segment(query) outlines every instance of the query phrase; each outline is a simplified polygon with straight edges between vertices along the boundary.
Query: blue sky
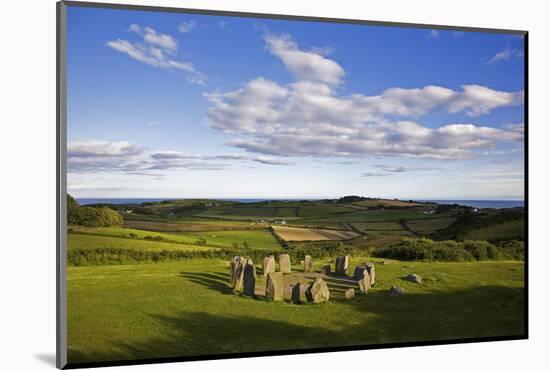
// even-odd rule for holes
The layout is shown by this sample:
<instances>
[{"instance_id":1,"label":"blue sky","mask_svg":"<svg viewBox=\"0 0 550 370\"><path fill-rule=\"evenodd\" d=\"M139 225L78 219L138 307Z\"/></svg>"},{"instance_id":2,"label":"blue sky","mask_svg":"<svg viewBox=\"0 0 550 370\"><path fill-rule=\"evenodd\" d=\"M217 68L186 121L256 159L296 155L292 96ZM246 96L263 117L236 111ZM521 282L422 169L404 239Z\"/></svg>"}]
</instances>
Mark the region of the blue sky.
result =
<instances>
[{"instance_id":1,"label":"blue sky","mask_svg":"<svg viewBox=\"0 0 550 370\"><path fill-rule=\"evenodd\" d=\"M352 194L380 197L426 199L522 199L524 187L523 169L523 90L524 46L522 37L503 34L260 19L121 10L68 7L68 191L78 197L186 197L257 198L336 197Z\"/></svg>"}]
</instances>

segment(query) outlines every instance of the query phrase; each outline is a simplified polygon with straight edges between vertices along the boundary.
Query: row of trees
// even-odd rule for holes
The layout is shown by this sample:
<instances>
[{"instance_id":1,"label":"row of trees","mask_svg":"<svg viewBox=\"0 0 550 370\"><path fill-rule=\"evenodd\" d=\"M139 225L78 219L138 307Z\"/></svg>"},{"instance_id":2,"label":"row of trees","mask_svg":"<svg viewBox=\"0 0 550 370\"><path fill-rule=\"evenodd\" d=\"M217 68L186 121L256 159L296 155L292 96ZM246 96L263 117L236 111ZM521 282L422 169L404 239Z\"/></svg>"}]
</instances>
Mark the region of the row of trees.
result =
<instances>
[{"instance_id":1,"label":"row of trees","mask_svg":"<svg viewBox=\"0 0 550 370\"><path fill-rule=\"evenodd\" d=\"M118 212L107 207L100 207L80 206L76 200L71 195L67 194L67 221L69 225L77 225L91 227L101 227L120 226L123 222L123 218Z\"/></svg>"}]
</instances>

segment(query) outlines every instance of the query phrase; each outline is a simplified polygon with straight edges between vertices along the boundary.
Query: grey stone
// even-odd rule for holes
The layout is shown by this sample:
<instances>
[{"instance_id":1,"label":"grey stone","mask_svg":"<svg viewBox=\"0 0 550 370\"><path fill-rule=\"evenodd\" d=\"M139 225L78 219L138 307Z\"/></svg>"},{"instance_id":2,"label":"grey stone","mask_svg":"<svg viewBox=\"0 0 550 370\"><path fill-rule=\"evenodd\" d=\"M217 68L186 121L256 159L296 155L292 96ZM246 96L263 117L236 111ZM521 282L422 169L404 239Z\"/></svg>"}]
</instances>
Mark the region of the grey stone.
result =
<instances>
[{"instance_id":1,"label":"grey stone","mask_svg":"<svg viewBox=\"0 0 550 370\"><path fill-rule=\"evenodd\" d=\"M349 261L349 257L348 255L340 257L337 257L335 263L335 273L339 275L347 275L348 265Z\"/></svg>"},{"instance_id":2,"label":"grey stone","mask_svg":"<svg viewBox=\"0 0 550 370\"><path fill-rule=\"evenodd\" d=\"M423 279L419 276L413 273L409 274L405 277L406 280L417 284L421 284L422 280Z\"/></svg>"},{"instance_id":3,"label":"grey stone","mask_svg":"<svg viewBox=\"0 0 550 370\"><path fill-rule=\"evenodd\" d=\"M328 301L330 297L330 293L327 285L325 281L320 277L316 277L313 283L309 287L306 292L306 297L308 302L316 303L320 303Z\"/></svg>"},{"instance_id":4,"label":"grey stone","mask_svg":"<svg viewBox=\"0 0 550 370\"><path fill-rule=\"evenodd\" d=\"M291 268L290 257L288 254L282 254L280 255L279 256L279 271L283 273L289 273L291 272Z\"/></svg>"},{"instance_id":5,"label":"grey stone","mask_svg":"<svg viewBox=\"0 0 550 370\"><path fill-rule=\"evenodd\" d=\"M266 283L265 296L275 301L279 301L283 300L283 272L270 272L267 277Z\"/></svg>"},{"instance_id":6,"label":"grey stone","mask_svg":"<svg viewBox=\"0 0 550 370\"><path fill-rule=\"evenodd\" d=\"M233 290L239 290L242 288L244 272L244 267L246 263L246 258L239 256L235 256L231 262L231 280L233 284Z\"/></svg>"},{"instance_id":7,"label":"grey stone","mask_svg":"<svg viewBox=\"0 0 550 370\"><path fill-rule=\"evenodd\" d=\"M304 259L304 272L306 273L313 272L313 262L311 256L307 255L306 255Z\"/></svg>"},{"instance_id":8,"label":"grey stone","mask_svg":"<svg viewBox=\"0 0 550 370\"><path fill-rule=\"evenodd\" d=\"M368 291L371 287L370 281L370 277L367 271L365 269L363 277L358 281L359 289L361 293L366 294L368 293Z\"/></svg>"},{"instance_id":9,"label":"grey stone","mask_svg":"<svg viewBox=\"0 0 550 370\"><path fill-rule=\"evenodd\" d=\"M355 289L351 288L345 291L345 299L350 300L356 299L355 298Z\"/></svg>"},{"instance_id":10,"label":"grey stone","mask_svg":"<svg viewBox=\"0 0 550 370\"><path fill-rule=\"evenodd\" d=\"M358 281L362 279L363 278L365 274L368 274L368 271L366 267L361 266L357 266L354 271L353 278L353 279Z\"/></svg>"},{"instance_id":11,"label":"grey stone","mask_svg":"<svg viewBox=\"0 0 550 370\"><path fill-rule=\"evenodd\" d=\"M252 259L248 258L244 266L243 277L243 283L244 285L243 290L243 294L250 296L255 296L256 274L256 269L253 263Z\"/></svg>"},{"instance_id":12,"label":"grey stone","mask_svg":"<svg viewBox=\"0 0 550 370\"><path fill-rule=\"evenodd\" d=\"M300 304L300 298L301 288L301 284L298 282L292 287L291 292L291 302L294 304Z\"/></svg>"},{"instance_id":13,"label":"grey stone","mask_svg":"<svg viewBox=\"0 0 550 370\"><path fill-rule=\"evenodd\" d=\"M275 257L272 255L269 256L264 258L263 263L263 276L265 277L271 272L275 272Z\"/></svg>"},{"instance_id":14,"label":"grey stone","mask_svg":"<svg viewBox=\"0 0 550 370\"><path fill-rule=\"evenodd\" d=\"M321 273L325 275L330 274L331 272L331 267L330 265L326 265L321 268Z\"/></svg>"},{"instance_id":15,"label":"grey stone","mask_svg":"<svg viewBox=\"0 0 550 370\"><path fill-rule=\"evenodd\" d=\"M404 289L398 286L394 285L390 288L389 293L390 297L396 297L403 296L405 293Z\"/></svg>"},{"instance_id":16,"label":"grey stone","mask_svg":"<svg viewBox=\"0 0 550 370\"><path fill-rule=\"evenodd\" d=\"M366 265L367 270L370 277L370 285L373 286L375 285L375 267L374 263L370 262L367 262Z\"/></svg>"}]
</instances>

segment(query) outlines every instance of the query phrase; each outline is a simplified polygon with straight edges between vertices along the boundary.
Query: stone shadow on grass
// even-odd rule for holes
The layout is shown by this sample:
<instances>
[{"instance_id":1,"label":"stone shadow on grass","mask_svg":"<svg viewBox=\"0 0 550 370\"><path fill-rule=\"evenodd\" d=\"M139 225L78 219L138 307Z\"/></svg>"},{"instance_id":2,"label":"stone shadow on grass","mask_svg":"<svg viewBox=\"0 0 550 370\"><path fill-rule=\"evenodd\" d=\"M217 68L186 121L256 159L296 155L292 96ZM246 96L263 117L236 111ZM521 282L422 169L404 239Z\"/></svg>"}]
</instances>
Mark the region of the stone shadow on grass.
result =
<instances>
[{"instance_id":1,"label":"stone shadow on grass","mask_svg":"<svg viewBox=\"0 0 550 370\"><path fill-rule=\"evenodd\" d=\"M308 315L309 310L321 310L330 316L331 307L347 305L358 313L353 323L345 319L331 329L324 327L307 326L280 320L237 314L239 310L243 313L242 306L229 307L225 315L202 312L175 312L171 314L147 314L157 322L155 332L144 332L142 337L110 338L102 350L69 349L69 359L71 364L99 361L157 359L214 354L247 353L266 351L312 349L349 346L442 340L452 340L523 335L524 289L504 286L481 286L447 292L432 291L409 293L397 298L390 298L385 290L374 290L354 301L333 304L296 306L279 302L270 303L266 310L266 316L277 306L289 311L287 320L295 320L296 315ZM213 301L213 305L224 304Z\"/></svg>"},{"instance_id":2,"label":"stone shadow on grass","mask_svg":"<svg viewBox=\"0 0 550 370\"><path fill-rule=\"evenodd\" d=\"M229 276L225 277L226 278L222 277L218 274L209 272L197 273L199 272L180 272L180 276L194 283L204 286L209 289L217 291L223 294L233 294L230 284L229 280Z\"/></svg>"}]
</instances>

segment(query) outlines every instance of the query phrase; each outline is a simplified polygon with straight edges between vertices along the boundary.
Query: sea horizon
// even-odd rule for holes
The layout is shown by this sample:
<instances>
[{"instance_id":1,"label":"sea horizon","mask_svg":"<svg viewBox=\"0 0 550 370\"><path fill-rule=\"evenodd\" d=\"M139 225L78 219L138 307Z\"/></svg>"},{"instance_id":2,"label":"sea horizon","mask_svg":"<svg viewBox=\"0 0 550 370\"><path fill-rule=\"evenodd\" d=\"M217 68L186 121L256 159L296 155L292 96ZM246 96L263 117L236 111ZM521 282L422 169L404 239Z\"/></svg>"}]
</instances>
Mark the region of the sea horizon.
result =
<instances>
[{"instance_id":1,"label":"sea horizon","mask_svg":"<svg viewBox=\"0 0 550 370\"><path fill-rule=\"evenodd\" d=\"M96 197L98 198L89 197L77 198L76 199L80 205L103 204L140 204L146 202L157 202L170 200L191 199L207 199L223 201L231 201L243 203L251 203L265 201L286 201L309 200L338 199L333 197L320 197L312 198L298 197L294 198L290 197L266 198L228 198L206 197L189 198L177 197L144 198L138 197L118 198ZM421 202L430 202L438 204L457 204L477 208L503 208L524 207L524 200L520 199L412 199L410 200ZM410 199L404 198L394 198L407 201Z\"/></svg>"}]
</instances>

